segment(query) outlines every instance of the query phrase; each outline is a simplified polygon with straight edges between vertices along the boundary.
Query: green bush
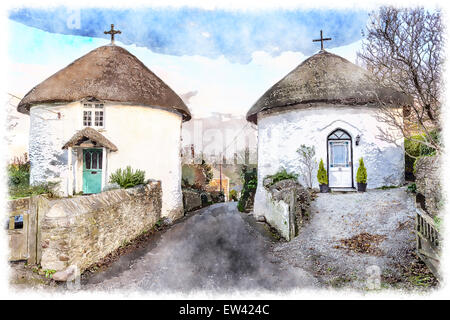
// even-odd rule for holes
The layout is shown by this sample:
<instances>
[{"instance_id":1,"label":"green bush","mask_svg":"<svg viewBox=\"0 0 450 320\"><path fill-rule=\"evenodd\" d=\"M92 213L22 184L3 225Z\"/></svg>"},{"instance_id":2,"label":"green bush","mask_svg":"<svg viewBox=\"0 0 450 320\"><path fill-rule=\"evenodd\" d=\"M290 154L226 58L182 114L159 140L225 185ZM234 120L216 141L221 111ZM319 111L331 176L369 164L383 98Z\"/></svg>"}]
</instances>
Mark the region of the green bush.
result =
<instances>
[{"instance_id":1,"label":"green bush","mask_svg":"<svg viewBox=\"0 0 450 320\"><path fill-rule=\"evenodd\" d=\"M205 177L205 185L209 184L209 183L213 178L213 174L212 167L209 163L208 165L203 159L201 165L201 167L203 171L203 173Z\"/></svg>"},{"instance_id":2,"label":"green bush","mask_svg":"<svg viewBox=\"0 0 450 320\"><path fill-rule=\"evenodd\" d=\"M30 162L26 153L21 157L14 157L10 163L7 167L8 181L8 186L29 185L30 167Z\"/></svg>"},{"instance_id":3,"label":"green bush","mask_svg":"<svg viewBox=\"0 0 450 320\"><path fill-rule=\"evenodd\" d=\"M298 175L293 173L289 173L285 170L287 169L283 169L281 170L275 174L274 175L266 176L266 178L268 178L272 179L272 184L274 184L280 181L290 179L297 179L298 177Z\"/></svg>"},{"instance_id":4,"label":"green bush","mask_svg":"<svg viewBox=\"0 0 450 320\"><path fill-rule=\"evenodd\" d=\"M254 197L257 186L257 172L256 168L251 169L244 165L241 172L241 177L243 181L243 188L241 192L241 196L238 203L237 207L240 212L244 212L246 208L245 207L249 199Z\"/></svg>"},{"instance_id":5,"label":"green bush","mask_svg":"<svg viewBox=\"0 0 450 320\"><path fill-rule=\"evenodd\" d=\"M233 189L229 192L229 200L236 201L237 201L237 191Z\"/></svg>"},{"instance_id":6,"label":"green bush","mask_svg":"<svg viewBox=\"0 0 450 320\"><path fill-rule=\"evenodd\" d=\"M30 175L28 170L24 170L23 168L20 168L12 166L8 166L8 184L9 186L28 185L29 183L29 179Z\"/></svg>"},{"instance_id":7,"label":"green bush","mask_svg":"<svg viewBox=\"0 0 450 320\"><path fill-rule=\"evenodd\" d=\"M406 174L413 174L414 170L415 160L421 156L425 156L434 155L436 152L436 150L419 142L421 141L425 141L425 134L418 134L409 138L405 138L404 143L405 153L406 151L405 160L405 170ZM434 130L429 133L431 137L437 144L441 143L440 131Z\"/></svg>"},{"instance_id":8,"label":"green bush","mask_svg":"<svg viewBox=\"0 0 450 320\"><path fill-rule=\"evenodd\" d=\"M8 183L8 192L11 199L14 199L32 196L42 194L47 194L52 195L54 194L53 190L56 183L48 183L30 186L29 182L30 178L30 163L27 154L24 154L23 157L15 157L7 167Z\"/></svg>"},{"instance_id":9,"label":"green bush","mask_svg":"<svg viewBox=\"0 0 450 320\"><path fill-rule=\"evenodd\" d=\"M407 187L407 189L409 192L416 193L417 188L416 183L413 183Z\"/></svg>"},{"instance_id":10,"label":"green bush","mask_svg":"<svg viewBox=\"0 0 450 320\"><path fill-rule=\"evenodd\" d=\"M328 183L328 178L326 169L324 168L324 164L322 159L321 158L319 165L318 174L317 172L317 177L319 184L323 185L327 185Z\"/></svg>"},{"instance_id":11,"label":"green bush","mask_svg":"<svg viewBox=\"0 0 450 320\"><path fill-rule=\"evenodd\" d=\"M436 149L425 145L421 143L420 148L420 155L423 156L428 156L433 155L436 153ZM439 145L441 144L441 139L440 132L436 130L432 130L434 131L430 131L430 135L433 140L433 142Z\"/></svg>"},{"instance_id":12,"label":"green bush","mask_svg":"<svg viewBox=\"0 0 450 320\"><path fill-rule=\"evenodd\" d=\"M357 171L357 174L356 179L357 183L367 183L367 173L362 156L359 160L359 167Z\"/></svg>"},{"instance_id":13,"label":"green bush","mask_svg":"<svg viewBox=\"0 0 450 320\"><path fill-rule=\"evenodd\" d=\"M142 184L144 184L145 175L145 171L139 170L133 171L133 169L129 166L127 166L124 170L120 169L118 169L113 173L111 174L110 179L110 183L116 183L122 188L129 188Z\"/></svg>"},{"instance_id":14,"label":"green bush","mask_svg":"<svg viewBox=\"0 0 450 320\"><path fill-rule=\"evenodd\" d=\"M10 186L9 191L9 195L11 199L15 199L43 194L47 194L51 197L57 197L55 190L55 187L59 184L55 182L48 182L44 183L35 185L22 184L14 186Z\"/></svg>"}]
</instances>

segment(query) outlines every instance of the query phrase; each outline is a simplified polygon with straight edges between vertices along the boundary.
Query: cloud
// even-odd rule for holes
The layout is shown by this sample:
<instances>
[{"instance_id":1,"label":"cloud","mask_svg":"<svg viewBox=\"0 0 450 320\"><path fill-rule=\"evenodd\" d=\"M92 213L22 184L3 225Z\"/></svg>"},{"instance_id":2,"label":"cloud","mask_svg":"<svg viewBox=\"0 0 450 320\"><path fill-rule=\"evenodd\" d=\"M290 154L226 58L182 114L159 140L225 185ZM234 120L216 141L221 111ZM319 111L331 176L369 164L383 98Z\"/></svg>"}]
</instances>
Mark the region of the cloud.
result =
<instances>
[{"instance_id":1,"label":"cloud","mask_svg":"<svg viewBox=\"0 0 450 320\"><path fill-rule=\"evenodd\" d=\"M190 55L198 55L214 59L223 56L231 62L250 63L254 51L264 51L273 56L277 56L286 51L299 52L307 56L312 54L318 50L318 44L312 42L312 38L317 38L320 30L324 30L324 35L334 39L326 43L327 48L341 47L361 39L361 30L365 25L367 18L367 12L358 10L277 10L207 10L196 8L150 8L128 9L87 8L75 11L62 7L48 9L34 8L23 8L10 11L9 16L14 21L52 33L99 38L109 38L102 32L109 29L111 22L123 32L116 38L122 43L128 45L133 44L147 48L157 53L177 56Z\"/></svg>"}]
</instances>

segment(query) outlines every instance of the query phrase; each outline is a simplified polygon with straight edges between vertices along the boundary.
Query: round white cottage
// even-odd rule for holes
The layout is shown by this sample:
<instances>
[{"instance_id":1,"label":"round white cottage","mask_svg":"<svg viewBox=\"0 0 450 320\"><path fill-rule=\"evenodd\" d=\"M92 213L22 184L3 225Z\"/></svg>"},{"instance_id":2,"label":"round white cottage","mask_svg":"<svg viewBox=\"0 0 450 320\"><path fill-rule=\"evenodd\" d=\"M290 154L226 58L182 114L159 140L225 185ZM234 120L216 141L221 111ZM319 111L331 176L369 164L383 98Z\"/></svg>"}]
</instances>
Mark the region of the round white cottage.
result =
<instances>
[{"instance_id":1,"label":"round white cottage","mask_svg":"<svg viewBox=\"0 0 450 320\"><path fill-rule=\"evenodd\" d=\"M258 124L258 183L254 205L255 214L265 216L268 223L278 229L285 237L289 239L287 221L279 204L272 203L269 195L263 184L264 178L283 169L290 173L299 174L299 182L305 186L309 186L302 174L298 150L301 145L311 146L315 148L317 162L323 159L328 175L329 187L338 190L355 190L358 160L363 157L368 177L367 188L398 185L404 182L404 152L401 132L390 127L384 122L379 121L380 104L392 108L401 108L409 101L406 97L391 89L378 86L372 81L365 70L338 56L323 50L302 63L265 93L252 107L247 114L247 120ZM390 143L379 139L380 130L385 130L398 139L398 143ZM312 187L316 189L319 185L316 177L317 169L313 172Z\"/></svg>"},{"instance_id":2,"label":"round white cottage","mask_svg":"<svg viewBox=\"0 0 450 320\"><path fill-rule=\"evenodd\" d=\"M162 215L171 219L175 219L183 215L183 209L181 187L181 123L191 118L190 112L179 96L134 56L126 50L116 45L109 45L97 48L58 72L31 90L22 100L18 106L18 111L30 115L30 134L29 151L31 164L30 181L33 184L51 181L59 182L59 190L62 195L69 195L80 192L87 194L101 192L109 182L109 176L116 170L127 166L145 171L147 179L161 180L162 186Z\"/></svg>"}]
</instances>

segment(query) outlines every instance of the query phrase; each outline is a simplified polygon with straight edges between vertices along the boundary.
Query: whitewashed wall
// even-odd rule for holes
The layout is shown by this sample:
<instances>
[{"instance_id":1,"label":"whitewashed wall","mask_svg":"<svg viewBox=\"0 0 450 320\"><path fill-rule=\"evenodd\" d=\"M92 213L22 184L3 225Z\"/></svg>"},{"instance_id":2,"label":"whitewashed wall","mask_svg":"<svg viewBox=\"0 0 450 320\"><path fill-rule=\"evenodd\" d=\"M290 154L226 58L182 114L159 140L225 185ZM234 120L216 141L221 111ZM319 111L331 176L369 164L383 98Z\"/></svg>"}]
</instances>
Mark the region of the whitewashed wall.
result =
<instances>
[{"instance_id":1,"label":"whitewashed wall","mask_svg":"<svg viewBox=\"0 0 450 320\"><path fill-rule=\"evenodd\" d=\"M258 114L258 185L255 200L254 210L256 215L263 215L275 219L268 211L270 207L267 203L267 193L262 184L264 177L271 175L284 168L289 172L300 173L299 154L295 151L302 145L315 146L317 163L322 159L327 167L327 137L330 133L339 128L343 129L351 135L353 146L353 171L354 183L356 187L356 172L358 168L358 158L363 157L367 169L368 181L368 189L391 185L401 185L404 181L404 157L403 144L400 133L376 120L377 108L365 106L351 107L347 106L333 105L331 106L319 106L306 109L293 109L289 111L275 112L263 112ZM385 142L377 138L380 132L379 128L390 130L395 135L399 137L399 146ZM317 170L313 173L313 187L318 189ZM355 137L359 134L361 138L359 145L355 146ZM305 185L304 180L299 176L299 182ZM281 225L281 221L274 221L274 224Z\"/></svg>"},{"instance_id":2,"label":"whitewashed wall","mask_svg":"<svg viewBox=\"0 0 450 320\"><path fill-rule=\"evenodd\" d=\"M181 161L180 157L182 116L176 113L149 107L107 103L105 107L105 124L104 129L99 130L102 134L117 146L118 151L108 153L107 168L102 170L109 180L110 174L119 168L123 168L129 165L134 169L146 170L146 179L154 179L161 180L163 194L162 216L175 219L183 215L181 187ZM44 182L49 180L60 181L60 189L63 194L67 194L67 150L61 150L62 146L79 130L83 128L82 117L83 107L79 101L65 105L41 105L32 107L30 111L30 137L31 183ZM74 151L73 166L74 187L76 192L81 190L81 164Z\"/></svg>"}]
</instances>

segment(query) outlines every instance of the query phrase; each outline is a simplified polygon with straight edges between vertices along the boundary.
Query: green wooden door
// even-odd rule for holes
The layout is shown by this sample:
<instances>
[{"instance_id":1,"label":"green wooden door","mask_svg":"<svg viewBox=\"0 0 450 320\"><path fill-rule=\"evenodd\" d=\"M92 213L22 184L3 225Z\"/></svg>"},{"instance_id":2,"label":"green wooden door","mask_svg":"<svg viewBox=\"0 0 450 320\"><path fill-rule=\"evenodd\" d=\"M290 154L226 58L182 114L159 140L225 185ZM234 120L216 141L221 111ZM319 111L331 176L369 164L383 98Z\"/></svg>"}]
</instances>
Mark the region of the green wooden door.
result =
<instances>
[{"instance_id":1,"label":"green wooden door","mask_svg":"<svg viewBox=\"0 0 450 320\"><path fill-rule=\"evenodd\" d=\"M101 192L102 180L102 155L103 157L102 149L83 149L83 193L88 194L98 193Z\"/></svg>"}]
</instances>

